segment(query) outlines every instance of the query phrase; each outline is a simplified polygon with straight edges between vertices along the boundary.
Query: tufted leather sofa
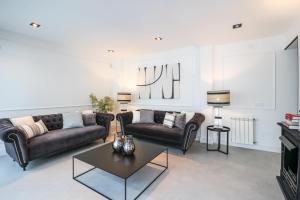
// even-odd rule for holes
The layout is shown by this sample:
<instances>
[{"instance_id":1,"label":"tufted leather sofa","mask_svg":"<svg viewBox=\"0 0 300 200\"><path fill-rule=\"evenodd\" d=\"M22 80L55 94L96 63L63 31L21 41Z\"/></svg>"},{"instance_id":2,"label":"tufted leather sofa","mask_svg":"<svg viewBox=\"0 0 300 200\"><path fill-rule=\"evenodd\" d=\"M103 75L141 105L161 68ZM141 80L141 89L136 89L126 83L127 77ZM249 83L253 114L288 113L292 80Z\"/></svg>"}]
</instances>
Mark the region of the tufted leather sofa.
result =
<instances>
[{"instance_id":1,"label":"tufted leather sofa","mask_svg":"<svg viewBox=\"0 0 300 200\"><path fill-rule=\"evenodd\" d=\"M197 132L205 118L201 113L195 113L194 117L189 121L186 124L184 129L176 128L170 128L163 126L163 122L167 111L154 111L154 123L136 123L132 124L133 113L129 112L121 113L117 114L117 120L120 121L121 126L122 134L127 135L132 135L136 137L153 141L161 143L166 144L174 145L182 150L184 154L192 145L196 137Z\"/></svg>"},{"instance_id":2,"label":"tufted leather sofa","mask_svg":"<svg viewBox=\"0 0 300 200\"><path fill-rule=\"evenodd\" d=\"M105 142L110 130L110 124L114 117L112 114L96 113L96 119L97 125L80 128L63 129L63 114L57 114L33 116L34 121L42 120L45 124L49 131L48 133L26 140L24 134L20 130L13 126L8 118L0 119L0 138L5 144L6 151L8 155L18 162L21 167L25 170L29 162L36 159L50 156L72 149L82 146L102 138Z\"/></svg>"}]
</instances>

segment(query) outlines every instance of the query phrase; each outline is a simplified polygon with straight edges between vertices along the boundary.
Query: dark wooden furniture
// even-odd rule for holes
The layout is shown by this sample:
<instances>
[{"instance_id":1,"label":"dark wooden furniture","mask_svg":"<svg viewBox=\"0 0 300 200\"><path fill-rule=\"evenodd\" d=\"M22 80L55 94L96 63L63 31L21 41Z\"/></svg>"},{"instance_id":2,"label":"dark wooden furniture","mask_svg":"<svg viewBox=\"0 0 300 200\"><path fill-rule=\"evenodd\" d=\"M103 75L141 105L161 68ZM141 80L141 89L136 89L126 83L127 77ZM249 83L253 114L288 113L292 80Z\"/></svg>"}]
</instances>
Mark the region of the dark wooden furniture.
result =
<instances>
[{"instance_id":1,"label":"dark wooden furniture","mask_svg":"<svg viewBox=\"0 0 300 200\"><path fill-rule=\"evenodd\" d=\"M136 146L136 150L132 156L123 156L122 153L117 153L113 151L112 147L112 143L108 143L96 148L77 155L73 156L73 179L84 185L89 188L101 195L109 199L110 199L109 194L104 194L104 191L99 191L80 180L79 177L83 176L96 169L102 170L110 174L118 177L124 180L124 198L127 199L127 180L134 174L142 168L148 165L154 165L163 170L133 199L137 199L161 174L167 170L168 166L168 148L163 146L158 145L140 141L135 139L134 142ZM92 168L80 174L75 176L74 167L74 159L75 159L93 166ZM151 161L164 152L165 152L166 156L166 165L160 165Z\"/></svg>"},{"instance_id":2,"label":"dark wooden furniture","mask_svg":"<svg viewBox=\"0 0 300 200\"><path fill-rule=\"evenodd\" d=\"M207 151L217 151L225 154L228 155L229 151L229 136L230 128L225 126L220 127L216 127L213 125L209 125L211 126L207 126ZM217 149L209 149L208 146L208 136L210 131L213 131L218 133L218 145ZM222 151L221 148L221 133L226 133L227 138L226 145L226 151Z\"/></svg>"},{"instance_id":3,"label":"dark wooden furniture","mask_svg":"<svg viewBox=\"0 0 300 200\"><path fill-rule=\"evenodd\" d=\"M281 123L277 123L281 128L281 135L279 139L281 140L281 166L280 175L276 177L284 195L287 200L300 200L300 177L299 172L300 168L300 154L299 150L300 144L300 131L294 130L289 129Z\"/></svg>"}]
</instances>

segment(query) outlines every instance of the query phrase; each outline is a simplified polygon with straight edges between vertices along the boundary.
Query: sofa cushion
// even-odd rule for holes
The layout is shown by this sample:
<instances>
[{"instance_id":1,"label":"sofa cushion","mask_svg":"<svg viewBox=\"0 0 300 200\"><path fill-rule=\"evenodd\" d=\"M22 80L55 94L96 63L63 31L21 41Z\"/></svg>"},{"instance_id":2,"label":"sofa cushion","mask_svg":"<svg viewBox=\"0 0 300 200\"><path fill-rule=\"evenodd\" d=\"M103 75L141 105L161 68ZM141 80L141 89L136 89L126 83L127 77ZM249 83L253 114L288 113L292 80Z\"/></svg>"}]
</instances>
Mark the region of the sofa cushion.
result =
<instances>
[{"instance_id":1,"label":"sofa cushion","mask_svg":"<svg viewBox=\"0 0 300 200\"><path fill-rule=\"evenodd\" d=\"M165 118L163 122L163 125L169 128L173 128L175 121L176 114L170 113L166 113L165 116Z\"/></svg>"},{"instance_id":2,"label":"sofa cushion","mask_svg":"<svg viewBox=\"0 0 300 200\"><path fill-rule=\"evenodd\" d=\"M96 113L93 113L89 114L82 114L82 117L84 126L90 126L97 125L96 120Z\"/></svg>"},{"instance_id":3,"label":"sofa cushion","mask_svg":"<svg viewBox=\"0 0 300 200\"><path fill-rule=\"evenodd\" d=\"M183 129L185 128L186 122L186 114L184 113L180 113L182 114L176 114L175 121L175 125L174 123L175 127L177 127Z\"/></svg>"},{"instance_id":4,"label":"sofa cushion","mask_svg":"<svg viewBox=\"0 0 300 200\"><path fill-rule=\"evenodd\" d=\"M70 112L68 113L64 113L63 116L63 127L64 129L75 128L80 128L84 127L83 123L82 114L78 112Z\"/></svg>"},{"instance_id":5,"label":"sofa cushion","mask_svg":"<svg viewBox=\"0 0 300 200\"><path fill-rule=\"evenodd\" d=\"M34 124L34 121L32 116L24 116L26 117L12 118L10 119L11 123L15 126L26 125L30 125Z\"/></svg>"},{"instance_id":6,"label":"sofa cushion","mask_svg":"<svg viewBox=\"0 0 300 200\"><path fill-rule=\"evenodd\" d=\"M36 136L44 134L48 132L48 130L46 126L45 125L42 120L38 120L40 121L33 123L35 124L27 125L20 125L16 127L25 135L25 136L27 140Z\"/></svg>"},{"instance_id":7,"label":"sofa cushion","mask_svg":"<svg viewBox=\"0 0 300 200\"><path fill-rule=\"evenodd\" d=\"M143 123L154 123L154 111L150 110L141 110L140 113L140 122Z\"/></svg>"},{"instance_id":8,"label":"sofa cushion","mask_svg":"<svg viewBox=\"0 0 300 200\"><path fill-rule=\"evenodd\" d=\"M133 117L132 119L132 123L140 123L140 111L132 111Z\"/></svg>"},{"instance_id":9,"label":"sofa cushion","mask_svg":"<svg viewBox=\"0 0 300 200\"><path fill-rule=\"evenodd\" d=\"M64 151L81 146L82 145L86 144L98 139L103 138L106 133L105 127L99 126L88 126L81 128L63 129L51 131L43 135L35 137L29 140L28 145L29 150L28 151L30 160L45 156L48 156Z\"/></svg>"},{"instance_id":10,"label":"sofa cushion","mask_svg":"<svg viewBox=\"0 0 300 200\"><path fill-rule=\"evenodd\" d=\"M163 140L172 142L179 143L182 141L183 137L183 130L176 127L172 128L170 128L166 127L161 124L153 123L138 123L134 124L128 124L125 128L126 135L127 134L131 134L138 137L138 136L148 138L160 140Z\"/></svg>"}]
</instances>

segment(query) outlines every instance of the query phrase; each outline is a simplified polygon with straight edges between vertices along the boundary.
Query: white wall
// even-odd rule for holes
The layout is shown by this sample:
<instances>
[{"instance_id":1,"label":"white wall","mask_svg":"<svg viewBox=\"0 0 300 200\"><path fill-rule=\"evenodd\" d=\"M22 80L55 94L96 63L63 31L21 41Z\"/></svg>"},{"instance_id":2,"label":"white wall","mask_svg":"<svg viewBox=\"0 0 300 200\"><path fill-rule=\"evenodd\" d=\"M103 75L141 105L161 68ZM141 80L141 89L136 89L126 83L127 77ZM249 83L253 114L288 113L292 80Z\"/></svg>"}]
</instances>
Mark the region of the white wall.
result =
<instances>
[{"instance_id":1,"label":"white wall","mask_svg":"<svg viewBox=\"0 0 300 200\"><path fill-rule=\"evenodd\" d=\"M206 104L206 91L212 87L212 60L206 58L212 58L212 47L208 46L199 48L194 46L146 55L136 58L120 61L113 63L113 67L117 76L118 81L114 89L114 95L119 91L130 91L134 93L135 90L137 69L138 66L147 66L169 64L180 62L181 64L182 79L180 87L180 99L168 100L139 100L135 97L133 102L130 105L131 109L144 108L173 111L189 111L202 112L208 117L211 115L206 113L211 111Z\"/></svg>"},{"instance_id":2,"label":"white wall","mask_svg":"<svg viewBox=\"0 0 300 200\"><path fill-rule=\"evenodd\" d=\"M294 73L297 69L294 61L295 53L287 53L282 50L286 40L282 37L274 37L256 40L217 46L197 47L197 46L150 54L133 59L118 61L113 64L114 70L119 73L118 82L114 89L114 94L118 91L134 91L136 80L136 71L137 66L152 64L161 64L180 61L182 62L182 73L186 75L188 83L182 84L181 90L185 95L178 100L141 100L135 101L131 104L132 109L139 108L147 108L167 110L191 110L204 113L206 117L206 120L202 127L202 133L206 133L205 131L206 125L213 123L212 119L213 115L212 109L206 105L206 91L213 89L232 89L226 87L228 82L237 84L232 92L233 96L233 104L229 107L224 109L223 117L225 125L230 125L230 117L251 117L256 118L256 144L251 146L239 145L243 147L280 152L280 144L278 138L280 134L280 128L275 124L283 119L285 112L296 112L297 106L297 99L295 91L297 90L297 78ZM238 106L235 100L240 96L246 96L234 91L247 91L247 86L234 82L244 78L257 83L253 95L253 99L244 106L240 102ZM231 72L237 76L228 76L224 63L229 56L237 59L239 64L253 62L252 66L258 66L257 72L247 73L247 68L239 67ZM201 141L206 142L206 134L201 134ZM238 65L233 58L230 64ZM292 65L293 69L287 70L287 66ZM268 74L268 70L272 70L271 74ZM266 76L264 76L257 73L262 73ZM263 94L268 92L268 96ZM213 136L210 140L214 140Z\"/></svg>"},{"instance_id":3,"label":"white wall","mask_svg":"<svg viewBox=\"0 0 300 200\"><path fill-rule=\"evenodd\" d=\"M297 113L297 78L296 51L284 51L283 48L285 41L283 37L276 37L218 46L215 47L214 85L214 89L230 89L232 94L232 105L224 109L223 116L225 124L230 126L230 117L245 117L256 118L255 127L256 145L237 145L244 147L251 148L274 151L280 152L280 143L278 139L280 135L280 128L275 123L282 121L286 112ZM224 63L228 57L233 56L240 65L250 65L256 66L254 73L242 67L237 66L235 71L229 77L225 75L224 70L226 70ZM228 83L235 79L240 80L241 78L253 81L253 87L249 84L243 85L243 81L231 88L227 88ZM242 99L246 105L241 104L235 105L236 99L240 98L248 91L251 99L249 107L249 99ZM271 62L266 62L266 59L272 59L274 54L274 64ZM264 68L269 71L260 70ZM241 59L245 64L241 63ZM257 59L251 59L255 57ZM273 68L275 73L271 69ZM232 64L235 65L234 61ZM275 81L273 85L273 80Z\"/></svg>"},{"instance_id":4,"label":"white wall","mask_svg":"<svg viewBox=\"0 0 300 200\"><path fill-rule=\"evenodd\" d=\"M51 113L59 113L71 110L80 110L90 108L90 104L88 96L92 92L98 96L112 95L112 70L109 63L105 61L99 61L84 59L60 53L56 51L55 46L31 38L16 36L14 35L10 36L6 33L0 33L0 89L1 93L0 104L0 118ZM0 143L0 154L3 153L3 145ZM23 44L23 40L28 42Z\"/></svg>"},{"instance_id":5,"label":"white wall","mask_svg":"<svg viewBox=\"0 0 300 200\"><path fill-rule=\"evenodd\" d=\"M286 41L286 45L289 44L292 40L298 36L298 45L299 47L300 33L300 14L299 14L298 18L295 22L291 27L290 29L286 31L285 36ZM299 79L299 83L298 102L298 111L300 114L300 78ZM298 50L298 59L299 69L300 69L300 50ZM300 77L300 70L299 70L299 78ZM285 45L284 47L286 47Z\"/></svg>"},{"instance_id":6,"label":"white wall","mask_svg":"<svg viewBox=\"0 0 300 200\"><path fill-rule=\"evenodd\" d=\"M134 92L136 80L136 65L149 65L182 62L183 81L181 85L181 98L177 100L159 100L151 101L147 100L133 101L130 109L141 108L147 108L180 111L184 110L200 112L206 115L206 120L202 127L202 133L205 133L205 126L212 123L212 109L206 105L206 91L213 89L225 89L227 76L224 72L224 60L229 56L235 56L241 64L245 55L254 55L258 60L266 55L274 55L274 67L271 61L266 68L275 70L274 76L269 76L271 81L275 79L275 84L268 84L274 86L269 94L273 94L271 100L274 104L264 107L261 102L254 102L252 106L239 107L235 105L224 109L224 123L228 124L231 116L249 116L257 119L256 132L256 145L245 147L275 151L279 151L280 144L278 140L280 130L275 122L281 121L285 112L295 112L296 101L294 97L295 83L296 79L293 75L293 70L286 70L287 64L293 66L293 54L281 51L286 44L286 38L276 37L231 44L214 46L192 46L184 48L150 54L129 59L115 61L111 68L108 62L98 61L70 56L57 52L54 45L45 46L34 40L24 39L25 43L7 35L0 34L0 66L1 70L0 87L1 94L0 105L0 117L8 117L63 112L70 110L81 110L89 107L88 95L92 92L99 96L110 95L114 96L119 91L130 91ZM261 82L262 76L252 78L255 81ZM205 141L206 133L201 135L201 140ZM241 72L242 68L236 70L241 74L246 74ZM233 97L238 95L232 91ZM265 92L258 87L259 92ZM244 60L249 63L249 58Z\"/></svg>"}]
</instances>

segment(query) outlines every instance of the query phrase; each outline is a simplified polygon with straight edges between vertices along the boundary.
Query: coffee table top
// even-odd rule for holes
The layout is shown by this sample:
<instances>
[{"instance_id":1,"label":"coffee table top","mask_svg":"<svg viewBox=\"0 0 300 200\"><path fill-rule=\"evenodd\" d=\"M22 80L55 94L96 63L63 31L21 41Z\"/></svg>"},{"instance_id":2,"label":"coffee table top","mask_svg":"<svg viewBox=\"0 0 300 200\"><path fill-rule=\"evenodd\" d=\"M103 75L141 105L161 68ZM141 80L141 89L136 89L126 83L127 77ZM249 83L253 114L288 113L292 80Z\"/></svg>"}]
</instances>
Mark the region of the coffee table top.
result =
<instances>
[{"instance_id":1,"label":"coffee table top","mask_svg":"<svg viewBox=\"0 0 300 200\"><path fill-rule=\"evenodd\" d=\"M81 161L112 174L124 179L129 177L163 152L167 150L167 147L159 145L141 141L135 139L134 141L136 148L134 154L131 156L124 156L120 153L114 152L112 148L112 142L105 144L101 146L73 156L75 158Z\"/></svg>"}]
</instances>

